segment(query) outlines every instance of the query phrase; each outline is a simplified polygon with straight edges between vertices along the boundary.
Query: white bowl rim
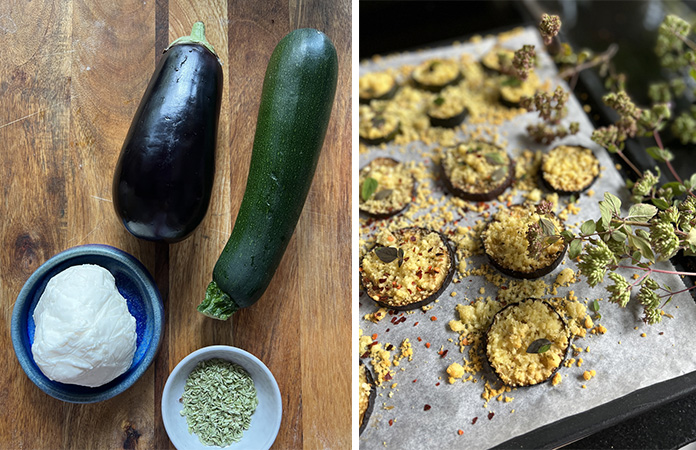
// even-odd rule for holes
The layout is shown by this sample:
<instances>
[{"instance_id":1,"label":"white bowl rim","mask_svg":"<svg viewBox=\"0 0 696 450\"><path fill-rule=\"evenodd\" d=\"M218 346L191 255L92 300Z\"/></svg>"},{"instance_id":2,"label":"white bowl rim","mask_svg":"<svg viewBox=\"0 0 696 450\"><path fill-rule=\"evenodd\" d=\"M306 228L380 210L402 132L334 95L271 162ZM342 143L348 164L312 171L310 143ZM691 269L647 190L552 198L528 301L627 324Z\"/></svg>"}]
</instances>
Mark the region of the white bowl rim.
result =
<instances>
[{"instance_id":1,"label":"white bowl rim","mask_svg":"<svg viewBox=\"0 0 696 450\"><path fill-rule=\"evenodd\" d=\"M197 363L206 359L214 358L215 356L207 357L212 353L222 352L229 354L237 354L246 357L265 373L271 385L271 395L279 406L277 417L271 429L269 449L275 440L279 431L282 418L282 397L276 380L272 373L264 363L258 358L247 351L237 347L226 345L211 345L196 350L185 357L177 364L168 377L162 392L161 405L161 414L164 426L171 442L176 447L177 443L172 440L172 433L169 429L175 425L168 420L169 414L165 414L166 406L166 401L172 396L173 381L182 369L193 361ZM230 446L222 448L229 448L235 444L231 444ZM207 446L205 448L220 448ZM242 440L237 444L245 442ZM216 356L223 359L225 357Z\"/></svg>"}]
</instances>

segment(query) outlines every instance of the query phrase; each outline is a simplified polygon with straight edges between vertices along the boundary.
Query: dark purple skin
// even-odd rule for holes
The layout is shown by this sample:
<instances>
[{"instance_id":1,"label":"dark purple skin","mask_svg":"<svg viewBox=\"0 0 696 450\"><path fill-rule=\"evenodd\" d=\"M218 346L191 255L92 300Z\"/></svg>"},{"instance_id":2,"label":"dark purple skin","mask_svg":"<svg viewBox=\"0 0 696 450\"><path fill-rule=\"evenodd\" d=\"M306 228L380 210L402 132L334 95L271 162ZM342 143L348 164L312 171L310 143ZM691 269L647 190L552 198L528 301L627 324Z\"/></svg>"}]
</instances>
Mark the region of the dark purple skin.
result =
<instances>
[{"instance_id":1,"label":"dark purple skin","mask_svg":"<svg viewBox=\"0 0 696 450\"><path fill-rule=\"evenodd\" d=\"M376 396L376 389L373 376L369 368L366 365L366 378L368 382L371 386L371 388L368 400L368 405L363 417L363 421L359 427L359 435L362 434L368 423L374 407ZM363 362L359 360L359 365L362 366Z\"/></svg>"},{"instance_id":2,"label":"dark purple skin","mask_svg":"<svg viewBox=\"0 0 696 450\"><path fill-rule=\"evenodd\" d=\"M116 167L113 183L113 202L117 214L128 231L137 237L146 240L176 242L185 239L202 221L209 205L215 170L215 151L223 84L222 68L216 55L200 44L180 43L169 48L159 62L131 124Z\"/></svg>"}]
</instances>

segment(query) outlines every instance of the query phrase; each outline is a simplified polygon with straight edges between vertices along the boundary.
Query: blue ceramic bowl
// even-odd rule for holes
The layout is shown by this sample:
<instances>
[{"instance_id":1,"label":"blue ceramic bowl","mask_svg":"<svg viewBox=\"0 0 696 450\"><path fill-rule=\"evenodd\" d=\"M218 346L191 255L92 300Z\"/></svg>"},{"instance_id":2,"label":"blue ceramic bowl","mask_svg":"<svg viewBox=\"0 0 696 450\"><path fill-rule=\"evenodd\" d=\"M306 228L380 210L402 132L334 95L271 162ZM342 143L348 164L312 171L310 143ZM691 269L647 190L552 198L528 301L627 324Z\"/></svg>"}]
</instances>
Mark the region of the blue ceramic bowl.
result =
<instances>
[{"instance_id":1,"label":"blue ceramic bowl","mask_svg":"<svg viewBox=\"0 0 696 450\"><path fill-rule=\"evenodd\" d=\"M52 257L42 265L30 276L17 297L12 316L11 333L14 349L20 364L27 375L42 391L57 399L73 403L91 403L106 400L119 394L131 386L147 369L156 355L162 336L164 314L161 296L153 279L145 267L136 258L121 250L107 245L90 244L70 248ZM114 276L118 290L126 300L129 311L136 320L136 350L131 367L123 374L105 385L93 388L56 382L51 380L44 375L34 361L31 350L35 329L33 312L49 280L60 272L73 265L94 264L104 267Z\"/></svg>"}]
</instances>

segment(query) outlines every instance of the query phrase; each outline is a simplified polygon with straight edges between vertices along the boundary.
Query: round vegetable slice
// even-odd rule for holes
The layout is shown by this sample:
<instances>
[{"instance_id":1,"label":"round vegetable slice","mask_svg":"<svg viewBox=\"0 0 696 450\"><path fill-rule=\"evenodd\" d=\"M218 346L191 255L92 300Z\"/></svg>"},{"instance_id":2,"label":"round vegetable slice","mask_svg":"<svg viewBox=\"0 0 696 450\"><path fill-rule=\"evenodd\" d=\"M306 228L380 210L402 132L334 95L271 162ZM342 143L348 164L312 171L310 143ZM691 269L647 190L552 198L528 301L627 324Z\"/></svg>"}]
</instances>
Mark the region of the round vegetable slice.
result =
<instances>
[{"instance_id":1,"label":"round vegetable slice","mask_svg":"<svg viewBox=\"0 0 696 450\"><path fill-rule=\"evenodd\" d=\"M541 215L537 212L534 206L512 205L511 207L500 209L489 222L482 234L483 247L491 265L503 273L515 278L532 279L541 277L553 271L560 263L566 252L567 245L560 235L564 228L563 222L552 213Z\"/></svg>"},{"instance_id":2,"label":"round vegetable slice","mask_svg":"<svg viewBox=\"0 0 696 450\"><path fill-rule=\"evenodd\" d=\"M458 83L462 78L462 73L456 61L445 59L432 59L422 63L413 70L412 75L412 79L416 87L420 89L432 92L438 92L447 87Z\"/></svg>"},{"instance_id":3,"label":"round vegetable slice","mask_svg":"<svg viewBox=\"0 0 696 450\"><path fill-rule=\"evenodd\" d=\"M435 127L453 128L461 124L468 115L468 110L460 97L455 95L446 95L443 91L442 95L437 95L429 105L427 112L431 125Z\"/></svg>"},{"instance_id":4,"label":"round vegetable slice","mask_svg":"<svg viewBox=\"0 0 696 450\"><path fill-rule=\"evenodd\" d=\"M496 198L501 194L512 184L514 177L514 161L504 150L497 146L483 141L471 141L460 143L450 148L446 149L441 162L441 166L444 176L444 181L448 189L455 195L469 201L488 201Z\"/></svg>"},{"instance_id":5,"label":"round vegetable slice","mask_svg":"<svg viewBox=\"0 0 696 450\"><path fill-rule=\"evenodd\" d=\"M546 187L562 195L580 194L589 188L598 177L600 170L600 163L591 149L580 146L560 145L543 156L541 168L543 181Z\"/></svg>"},{"instance_id":6,"label":"round vegetable slice","mask_svg":"<svg viewBox=\"0 0 696 450\"><path fill-rule=\"evenodd\" d=\"M376 396L376 386L371 372L367 366L361 361L359 363L359 434L362 434L368 423L374 407Z\"/></svg>"},{"instance_id":7,"label":"round vegetable slice","mask_svg":"<svg viewBox=\"0 0 696 450\"><path fill-rule=\"evenodd\" d=\"M410 310L424 306L432 302L444 291L451 281L455 266L454 251L446 237L436 231L418 227L409 227L385 233L378 240L378 244L362 257L360 270L362 286L368 295L381 306L397 310Z\"/></svg>"},{"instance_id":8,"label":"round vegetable slice","mask_svg":"<svg viewBox=\"0 0 696 450\"><path fill-rule=\"evenodd\" d=\"M415 186L415 180L405 165L392 158L386 157L377 157L360 170L359 179L360 190L359 203L359 210L377 218L385 218L401 212L409 205L414 194Z\"/></svg>"},{"instance_id":9,"label":"round vegetable slice","mask_svg":"<svg viewBox=\"0 0 696 450\"><path fill-rule=\"evenodd\" d=\"M499 90L500 94L500 102L505 106L512 108L516 108L520 106L520 102L523 97L532 97L540 87L541 83L536 73L532 71L529 74L527 79L522 81L512 76L504 76L500 77L500 86Z\"/></svg>"},{"instance_id":10,"label":"round vegetable slice","mask_svg":"<svg viewBox=\"0 0 696 450\"><path fill-rule=\"evenodd\" d=\"M359 124L359 134L360 138L365 144L372 145L378 145L393 140L400 131L400 125L399 118L393 113L386 111L377 110L368 106L361 106L359 110L360 115Z\"/></svg>"},{"instance_id":11,"label":"round vegetable slice","mask_svg":"<svg viewBox=\"0 0 696 450\"><path fill-rule=\"evenodd\" d=\"M399 88L395 78L391 74L384 72L374 72L363 75L359 80L359 102L362 104L367 104L374 100L388 100L393 98Z\"/></svg>"},{"instance_id":12,"label":"round vegetable slice","mask_svg":"<svg viewBox=\"0 0 696 450\"><path fill-rule=\"evenodd\" d=\"M501 381L508 386L514 387L535 385L551 379L558 370L565 359L571 342L570 330L562 317L550 304L540 299L529 298L520 302L507 305L495 315L485 337L485 348L487 362Z\"/></svg>"},{"instance_id":13,"label":"round vegetable slice","mask_svg":"<svg viewBox=\"0 0 696 450\"><path fill-rule=\"evenodd\" d=\"M500 47L496 47L492 49L482 57L481 62L482 66L490 72L497 74L510 74L513 68L512 63L514 56L514 50Z\"/></svg>"}]
</instances>

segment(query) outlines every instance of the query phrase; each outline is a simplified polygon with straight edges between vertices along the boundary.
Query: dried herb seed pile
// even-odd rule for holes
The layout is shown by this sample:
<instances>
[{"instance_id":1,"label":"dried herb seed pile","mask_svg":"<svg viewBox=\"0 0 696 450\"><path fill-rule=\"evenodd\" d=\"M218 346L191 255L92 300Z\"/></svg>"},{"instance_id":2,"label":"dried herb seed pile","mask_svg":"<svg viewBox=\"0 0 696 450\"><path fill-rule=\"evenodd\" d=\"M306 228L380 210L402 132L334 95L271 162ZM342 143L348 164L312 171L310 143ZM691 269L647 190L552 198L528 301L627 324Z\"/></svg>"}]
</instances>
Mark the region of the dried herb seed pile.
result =
<instances>
[{"instance_id":1,"label":"dried herb seed pile","mask_svg":"<svg viewBox=\"0 0 696 450\"><path fill-rule=\"evenodd\" d=\"M184 407L180 414L186 418L189 431L197 435L202 443L206 445L226 446L241 440L243 431L249 429L252 416L258 404L257 393L251 376L239 365L220 359L211 359L199 363L189 376L186 382L182 399Z\"/></svg>"}]
</instances>

